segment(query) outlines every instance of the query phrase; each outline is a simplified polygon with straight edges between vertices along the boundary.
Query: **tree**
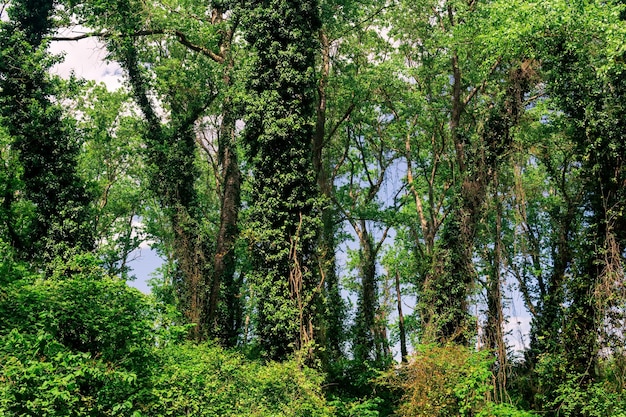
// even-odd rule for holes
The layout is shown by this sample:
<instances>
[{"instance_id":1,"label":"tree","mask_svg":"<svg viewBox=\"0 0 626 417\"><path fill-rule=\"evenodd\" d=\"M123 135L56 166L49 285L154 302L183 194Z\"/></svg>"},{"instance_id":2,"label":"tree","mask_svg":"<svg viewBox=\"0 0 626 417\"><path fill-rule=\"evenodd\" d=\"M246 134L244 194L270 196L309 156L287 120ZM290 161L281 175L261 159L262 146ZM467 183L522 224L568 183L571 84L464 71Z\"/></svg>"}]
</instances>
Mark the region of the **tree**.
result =
<instances>
[{"instance_id":1,"label":"tree","mask_svg":"<svg viewBox=\"0 0 626 417\"><path fill-rule=\"evenodd\" d=\"M320 286L316 263L316 238L319 227L319 201L312 161L312 140L315 110L314 105L315 80L314 75L316 38L320 25L316 0L293 2L285 0L267 0L250 3L245 18L245 37L257 54L248 85L251 95L247 110L244 140L252 176L252 198L250 211L249 236L253 262L252 282L256 298L257 314L256 332L262 347L270 358L280 359L297 349L309 347L315 337L313 325L315 300Z\"/></svg>"},{"instance_id":2,"label":"tree","mask_svg":"<svg viewBox=\"0 0 626 417\"><path fill-rule=\"evenodd\" d=\"M398 113L403 115L409 128L405 134L405 156L408 168L407 183L417 214L416 225L412 232L422 264L419 306L423 340L467 343L472 333L471 319L468 310L468 298L476 281L474 254L478 226L484 212L488 188L499 165L503 164L511 145L511 128L515 126L523 109L524 95L533 82L532 65L488 37L479 35L485 30L488 34L497 10L475 3L401 3L391 13L392 29L391 36L398 41L397 54L407 64L402 71L407 81L407 99L412 98L415 104L398 106Z\"/></svg>"},{"instance_id":3,"label":"tree","mask_svg":"<svg viewBox=\"0 0 626 417\"><path fill-rule=\"evenodd\" d=\"M622 262L626 233L626 222L623 215L626 202L623 186L626 174L623 156L626 152L623 139L625 127L621 115L624 110L626 87L621 73L623 69L623 52L615 51L612 36L606 38L601 34L623 25L622 5L619 1L605 6L594 2L582 5L593 16L588 19L568 5L558 3L567 18L563 26L554 29L555 37L545 45L547 54L545 63L548 91L571 124L571 133L583 180L583 224L585 228L585 237L572 267L573 277L566 285L568 299L571 303L566 314L564 332L564 351L572 371L581 376L581 383L585 384L598 378L597 363L601 340L606 337L600 330L607 318L606 313L611 309L603 298L618 300L609 295L623 276ZM595 45L592 52L587 42L581 43L581 39L588 39Z\"/></svg>"},{"instance_id":4,"label":"tree","mask_svg":"<svg viewBox=\"0 0 626 417\"><path fill-rule=\"evenodd\" d=\"M113 57L119 60L128 73L131 90L147 124L144 132L149 188L165 212L174 241L161 247L171 249L183 280L176 284L189 320L196 324L192 337L199 339L217 337L224 345L235 346L241 326L240 279L236 278L234 248L238 233L238 217L241 179L236 145L237 95L232 42L239 20L237 10L227 2L216 4L185 4L186 12L179 14L173 20L168 8L177 9L176 4L164 8L156 7L148 13L151 6L122 1L115 4L116 10L112 19L100 20L102 3L86 2L74 6L74 10L96 31L87 36L99 36L106 41ZM218 114L217 126L209 126L207 116ZM203 149L208 160L198 161L197 148ZM200 182L199 177L210 180L213 184ZM161 117L161 107L168 117Z\"/></svg>"},{"instance_id":5,"label":"tree","mask_svg":"<svg viewBox=\"0 0 626 417\"><path fill-rule=\"evenodd\" d=\"M212 91L203 91L197 101L184 103L174 96L170 104L172 122L168 129L163 127L153 104L149 99L146 79L140 68L138 52L131 38L125 38L120 45L113 46L121 56L121 61L128 73L135 97L146 119L147 127L145 136L150 188L169 217L170 225L174 233L174 253L183 277L180 288L181 302L189 322L195 325L192 331L192 337L196 340L204 340L208 334L206 289L210 281L209 259L213 249L203 221L202 210L195 184L198 173L195 165L196 153L196 145L194 125L212 99Z\"/></svg>"},{"instance_id":6,"label":"tree","mask_svg":"<svg viewBox=\"0 0 626 417\"><path fill-rule=\"evenodd\" d=\"M16 150L22 170L23 192L23 205L27 200L33 213L28 232L23 234L17 233L13 227L11 240L22 258L37 262L41 267L59 257L67 261L71 255L92 249L94 244L90 207L91 198L76 169L80 143L72 122L64 117L60 105L53 101L65 87L60 82L48 74L48 70L57 60L47 52L47 45L44 39L53 29L52 16L54 1L25 1L13 2L8 10L9 21L3 21L0 27L0 115L7 132L12 139L11 148ZM5 206L10 204L15 195L13 190L13 196L4 199Z\"/></svg>"},{"instance_id":7,"label":"tree","mask_svg":"<svg viewBox=\"0 0 626 417\"><path fill-rule=\"evenodd\" d=\"M90 184L91 190L96 197L93 205L94 221L95 250L101 258L104 266L110 275L118 275L125 280L129 278L131 256L146 238L145 229L140 223L147 200L145 167L141 158L141 120L132 107L132 99L127 91L121 90L110 92L102 85L95 85L90 83L85 86L73 107L73 115L77 121L77 129L83 137L83 149L79 156L79 170L82 178Z\"/></svg>"},{"instance_id":8,"label":"tree","mask_svg":"<svg viewBox=\"0 0 626 417\"><path fill-rule=\"evenodd\" d=\"M356 364L373 363L380 367L384 367L390 355L386 331L387 324L379 300L378 257L392 225L391 218L397 202L392 199L386 202L382 201L380 194L389 186L388 171L395 162L396 155L387 149L393 137L393 126L396 122L383 113L385 109L377 110L382 105L373 98L366 103L357 106L346 126L346 149L343 160L338 162L335 168L338 174L338 181L343 184L337 187L335 201L344 221L348 223L356 237L358 246L352 253L356 278L357 303L353 328L352 350ZM375 77L371 80L364 76L366 80L364 90L375 90L374 85L381 85L383 81Z\"/></svg>"}]
</instances>

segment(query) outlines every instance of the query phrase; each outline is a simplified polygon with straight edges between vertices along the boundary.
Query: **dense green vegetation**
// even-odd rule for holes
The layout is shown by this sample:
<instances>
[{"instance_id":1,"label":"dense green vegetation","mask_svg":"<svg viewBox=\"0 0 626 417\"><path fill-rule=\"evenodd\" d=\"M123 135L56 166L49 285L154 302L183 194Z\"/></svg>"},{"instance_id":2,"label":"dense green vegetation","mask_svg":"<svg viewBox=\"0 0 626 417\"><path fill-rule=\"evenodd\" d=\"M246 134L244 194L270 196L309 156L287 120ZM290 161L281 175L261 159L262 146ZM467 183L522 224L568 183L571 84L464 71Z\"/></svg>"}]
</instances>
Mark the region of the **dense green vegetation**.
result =
<instances>
[{"instance_id":1,"label":"dense green vegetation","mask_svg":"<svg viewBox=\"0 0 626 417\"><path fill-rule=\"evenodd\" d=\"M626 416L626 299L624 268L626 246L626 5L623 1L419 0L8 0L0 4L0 416L367 416ZM62 80L50 70L64 58L50 53L51 42L72 42L95 37L124 74L125 84L115 91L77 76ZM164 259L146 295L128 286L134 253L145 242ZM512 314L529 317L530 329L521 352L511 344ZM510 307L514 297L524 301L515 314ZM65 29L79 26L82 33L73 36Z\"/></svg>"}]
</instances>

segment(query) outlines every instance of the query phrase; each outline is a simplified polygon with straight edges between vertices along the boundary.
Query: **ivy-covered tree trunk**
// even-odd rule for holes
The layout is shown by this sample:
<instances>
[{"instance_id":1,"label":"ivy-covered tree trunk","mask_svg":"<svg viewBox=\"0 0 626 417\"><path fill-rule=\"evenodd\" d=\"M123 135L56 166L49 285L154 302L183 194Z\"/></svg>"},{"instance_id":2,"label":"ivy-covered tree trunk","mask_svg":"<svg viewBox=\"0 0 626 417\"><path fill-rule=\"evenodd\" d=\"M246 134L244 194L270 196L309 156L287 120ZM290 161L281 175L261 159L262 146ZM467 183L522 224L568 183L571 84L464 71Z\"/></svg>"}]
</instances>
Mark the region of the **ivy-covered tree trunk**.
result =
<instances>
[{"instance_id":1,"label":"ivy-covered tree trunk","mask_svg":"<svg viewBox=\"0 0 626 417\"><path fill-rule=\"evenodd\" d=\"M253 261L253 285L257 302L257 317L256 330L262 347L270 358L283 359L291 352L309 345L313 340L313 324L315 300L320 284L316 268L316 242L320 227L318 194L315 174L312 164L312 140L315 112L314 69L317 44L316 38L320 25L317 1L265 0L250 2L246 20L246 39L255 49L257 54L249 87L252 96L249 104L246 121L245 143L252 170L252 204L250 218L249 235Z\"/></svg>"},{"instance_id":2,"label":"ivy-covered tree trunk","mask_svg":"<svg viewBox=\"0 0 626 417\"><path fill-rule=\"evenodd\" d=\"M518 63L510 69L500 97L496 96L484 117L482 126L475 126L473 120L465 121L468 126L463 126L468 100L473 96L463 97L460 78L461 74L457 57L454 53L451 61L454 77L452 92L452 109L449 129L455 146L456 168L459 174L456 194L452 202L449 214L442 233L440 247L441 255L434 260L431 272L426 278L420 303L425 338L443 343L454 342L464 344L469 342L472 331L468 308L469 296L475 283L476 273L473 259L478 226L485 209L488 188L491 184L511 145L511 130L518 122L523 109L523 98L533 81L534 73L527 63Z\"/></svg>"},{"instance_id":3,"label":"ivy-covered tree trunk","mask_svg":"<svg viewBox=\"0 0 626 417\"><path fill-rule=\"evenodd\" d=\"M530 332L530 345L526 355L527 365L533 369L542 353L557 353L562 347L562 334L561 330L564 318L565 288L568 273L571 269L574 256L575 235L579 212L579 201L573 201L567 190L567 186L564 182L566 177L564 173L550 172L551 177L562 178L563 182L558 187L564 198L565 208L550 214L556 229L554 233L554 240L550 249L552 261L551 270L546 277L540 276L538 285L539 297L535 311ZM549 171L552 171L550 161L544 161L548 166Z\"/></svg>"},{"instance_id":4,"label":"ivy-covered tree trunk","mask_svg":"<svg viewBox=\"0 0 626 417\"><path fill-rule=\"evenodd\" d=\"M243 300L240 293L243 280L236 276L236 262L235 245L239 235L239 226L238 219L241 202L241 174L237 149L236 110L233 101L234 90L233 83L233 75L235 63L231 50L236 24L234 23L225 33L221 46L221 55L224 59L223 68L222 87L225 91L221 109L221 122L218 138L218 159L220 183L220 217L213 259L213 271L208 308L208 321L211 335L216 336L224 346L236 346L242 325ZM226 11L216 7L215 12L217 16L223 16Z\"/></svg>"},{"instance_id":5,"label":"ivy-covered tree trunk","mask_svg":"<svg viewBox=\"0 0 626 417\"><path fill-rule=\"evenodd\" d=\"M359 268L361 283L359 290L354 328L353 351L355 362L359 364L373 362L382 367L385 362L386 347L387 341L377 320L379 313L379 299L378 282L376 274L377 254L380 246L375 244L372 237L368 231L364 221L361 221L357 232L359 240Z\"/></svg>"},{"instance_id":6,"label":"ivy-covered tree trunk","mask_svg":"<svg viewBox=\"0 0 626 417\"><path fill-rule=\"evenodd\" d=\"M208 289L211 278L211 256L213 252L212 243L202 225L203 214L195 185L198 173L195 163L196 156L195 123L203 113L208 103L215 97L202 91L194 100L179 100L175 97L170 97L170 125L163 124L149 95L147 78L142 67L134 33L138 33L141 23L132 4L124 0L120 0L116 5L120 21L126 26L117 28L127 35L112 39L109 48L119 57L122 66L127 72L134 97L146 120L145 143L145 154L149 176L149 187L168 217L173 234L173 249L181 279L176 283L182 310L188 322L194 325L189 336L196 341L207 339L210 331L207 323Z\"/></svg>"},{"instance_id":7,"label":"ivy-covered tree trunk","mask_svg":"<svg viewBox=\"0 0 626 417\"><path fill-rule=\"evenodd\" d=\"M581 166L583 183L583 223L587 231L580 250L572 268L572 276L565 285L568 307L564 317L563 338L563 348L569 371L581 377L582 386L598 378L598 356L601 341L610 346L615 330L615 318L619 324L623 319L623 313L616 313L623 300L619 292L623 278L623 255L626 244L626 172L624 135L626 124L623 115L626 109L626 84L621 67L613 68L609 65L604 73L600 75L596 71L598 57L588 51L586 45L578 45L578 39L567 39L567 34L562 38L555 38L550 51L552 58L547 66L549 91L558 103L571 123L571 132Z\"/></svg>"},{"instance_id":8,"label":"ivy-covered tree trunk","mask_svg":"<svg viewBox=\"0 0 626 417\"><path fill-rule=\"evenodd\" d=\"M488 270L485 285L486 289L487 315L483 338L486 348L492 350L497 360L491 367L494 374L494 400L501 402L506 401L506 394L508 359L507 347L505 337L505 315L503 307L503 272L505 268L505 251L503 239L503 225L504 211L500 185L499 172L494 172L493 190L491 194L493 215L493 230L489 232L493 237L493 250L487 248Z\"/></svg>"},{"instance_id":9,"label":"ivy-covered tree trunk","mask_svg":"<svg viewBox=\"0 0 626 417\"><path fill-rule=\"evenodd\" d=\"M31 225L25 234L13 233L13 244L23 258L45 264L57 258L66 260L73 254L91 250L94 244L94 233L90 216L90 197L76 170L80 145L70 122L63 118L61 107L51 101L61 86L52 82L48 70L56 61L47 51L47 45L43 40L53 29L52 12L56 4L51 0L19 0L11 3L8 13L10 21L0 23L0 114L17 151L23 171L22 178L24 185L23 198L31 204L32 214Z\"/></svg>"}]
</instances>

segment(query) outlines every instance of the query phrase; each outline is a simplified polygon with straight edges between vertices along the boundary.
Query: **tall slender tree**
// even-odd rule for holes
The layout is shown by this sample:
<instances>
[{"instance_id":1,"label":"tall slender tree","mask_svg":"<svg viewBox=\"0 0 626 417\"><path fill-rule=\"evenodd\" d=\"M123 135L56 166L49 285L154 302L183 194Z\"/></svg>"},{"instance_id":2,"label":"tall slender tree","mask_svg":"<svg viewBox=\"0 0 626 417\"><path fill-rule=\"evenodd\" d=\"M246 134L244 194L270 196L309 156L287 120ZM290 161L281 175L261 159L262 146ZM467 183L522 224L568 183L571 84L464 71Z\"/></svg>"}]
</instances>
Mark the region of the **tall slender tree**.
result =
<instances>
[{"instance_id":1,"label":"tall slender tree","mask_svg":"<svg viewBox=\"0 0 626 417\"><path fill-rule=\"evenodd\" d=\"M254 270L252 278L257 304L257 318L256 329L261 345L270 358L280 359L312 342L314 337L314 300L320 290L319 275L316 271L316 243L320 224L319 201L312 155L312 144L315 110L315 83L314 72L318 30L320 26L317 1L266 0L250 2L246 16L245 37L255 50L256 56L249 84L251 95L246 118L245 144L252 175L252 196L249 231Z\"/></svg>"},{"instance_id":2,"label":"tall slender tree","mask_svg":"<svg viewBox=\"0 0 626 417\"><path fill-rule=\"evenodd\" d=\"M0 114L2 122L13 141L12 145L18 152L24 186L23 198L30 202L33 214L30 231L25 235L12 234L13 244L23 258L43 264L53 261L57 257L66 260L73 254L91 250L94 244L92 223L90 217L90 206L91 198L76 170L80 143L70 120L64 117L61 106L52 99L59 93L61 86L48 72L56 60L47 50L45 39L54 29L52 14L55 6L55 1L24 0L11 3L8 13L9 21L0 22Z\"/></svg>"},{"instance_id":3,"label":"tall slender tree","mask_svg":"<svg viewBox=\"0 0 626 417\"><path fill-rule=\"evenodd\" d=\"M583 224L586 228L586 237L572 269L573 277L566 285L571 305L566 313L564 347L568 362L574 372L581 375L583 384L598 378L597 363L605 315L605 303L597 294L608 298L623 275L622 265L623 253L626 242L626 219L623 214L626 209L626 194L625 190L626 172L624 136L626 125L622 116L626 106L626 83L623 76L623 55L611 58L611 38L605 39L602 31L623 25L623 14L612 13L610 9L619 10L624 7L617 2L608 4L609 8L592 2L584 5L593 18L588 20L567 6L565 11L571 15L567 23L547 45L550 58L546 62L548 90L571 123L571 134L584 175L583 188ZM579 43L583 35L599 44L600 48L591 51L586 44ZM576 27L576 37L568 32ZM595 69L604 66L602 73Z\"/></svg>"}]
</instances>

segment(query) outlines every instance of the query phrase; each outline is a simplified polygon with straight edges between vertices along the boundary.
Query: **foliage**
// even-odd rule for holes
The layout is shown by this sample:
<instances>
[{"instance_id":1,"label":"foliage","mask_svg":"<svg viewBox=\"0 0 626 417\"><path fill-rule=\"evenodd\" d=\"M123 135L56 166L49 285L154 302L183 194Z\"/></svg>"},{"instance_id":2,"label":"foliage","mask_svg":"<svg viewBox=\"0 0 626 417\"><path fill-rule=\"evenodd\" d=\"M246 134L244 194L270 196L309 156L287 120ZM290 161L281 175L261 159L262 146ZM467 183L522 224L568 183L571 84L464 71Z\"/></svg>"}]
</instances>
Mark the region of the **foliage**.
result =
<instances>
[{"instance_id":1,"label":"foliage","mask_svg":"<svg viewBox=\"0 0 626 417\"><path fill-rule=\"evenodd\" d=\"M131 368L139 367L152 338L149 304L138 291L129 287L119 279L105 276L101 269L93 264L99 262L90 255L86 260L79 258L68 264L58 266L52 279L39 278L19 280L3 288L0 300L0 315L3 319L0 325L0 334L7 334L14 330L31 333L43 332L50 335L57 341L69 349L90 354L94 357L101 357L106 361L118 361Z\"/></svg>"},{"instance_id":2,"label":"foliage","mask_svg":"<svg viewBox=\"0 0 626 417\"><path fill-rule=\"evenodd\" d=\"M70 416L86 416L131 415L142 387L149 374L151 352L154 344L150 306L145 297L118 279L108 277L98 265L100 261L91 254L76 257L70 262L56 264L50 278L44 278L32 273L25 275L16 268L9 269L11 260L4 257L0 269L14 272L14 278L0 289L0 375L0 404L5 415Z\"/></svg>"},{"instance_id":3,"label":"foliage","mask_svg":"<svg viewBox=\"0 0 626 417\"><path fill-rule=\"evenodd\" d=\"M144 134L139 117L131 106L131 98L128 93L122 90L110 92L102 85L87 83L81 90L74 110L77 121L77 128L84 140L83 149L78 159L79 172L90 185L92 195L96 196L93 202L93 209L96 250L109 274L129 278L129 268L128 264L131 260L131 253L136 250L145 239L145 234L140 225L140 216L144 215L147 195L146 186L145 167L141 158L141 135Z\"/></svg>"},{"instance_id":4,"label":"foliage","mask_svg":"<svg viewBox=\"0 0 626 417\"><path fill-rule=\"evenodd\" d=\"M85 255L56 266L50 279L19 277L19 269L9 269L10 259L4 258L1 270L14 271L14 278L0 290L0 410L7 416L27 415L48 416L176 415L191 412L195 415L320 416L332 416L332 408L326 405L320 390L321 376L294 361L264 364L248 361L239 354L226 351L218 347L180 343L176 336L180 328L164 328L159 331L158 348L155 344L153 322L170 327L165 318L157 318L146 297L116 278L107 277L94 256Z\"/></svg>"},{"instance_id":5,"label":"foliage","mask_svg":"<svg viewBox=\"0 0 626 417\"><path fill-rule=\"evenodd\" d=\"M23 200L31 205L32 214L28 230L20 234L16 224L8 229L13 232L10 238L20 257L40 262L44 265L58 257L68 260L74 253L92 249L93 241L89 203L91 197L76 170L76 165L80 144L71 120L65 117L61 108L52 98L59 97L60 83L47 72L57 59L48 53L43 37L53 30L52 19L53 1L35 2L27 0L11 3L8 13L11 20L0 22L0 121L11 139L11 148L17 151L21 172ZM9 213L17 190L6 190L3 199Z\"/></svg>"},{"instance_id":6,"label":"foliage","mask_svg":"<svg viewBox=\"0 0 626 417\"><path fill-rule=\"evenodd\" d=\"M0 336L0 371L3 376L0 380L0 415L7 416L131 416L134 407L133 400L138 394L137 374L86 352L75 352L58 343L50 333L24 334L14 330L8 334Z\"/></svg>"},{"instance_id":7,"label":"foliage","mask_svg":"<svg viewBox=\"0 0 626 417\"><path fill-rule=\"evenodd\" d=\"M338 417L377 417L380 415L379 411L379 403L382 401L378 398L350 401L344 398L330 402L335 408L335 415Z\"/></svg>"},{"instance_id":8,"label":"foliage","mask_svg":"<svg viewBox=\"0 0 626 417\"><path fill-rule=\"evenodd\" d=\"M332 409L325 403L320 390L321 376L293 360L281 363L273 363L263 364L246 360L239 354L227 351L221 348L205 344L197 345L187 343L182 345L170 346L158 352L158 364L159 372L154 379L151 394L154 398L147 406L146 414L153 416L186 415L203 416L283 416L320 417L332 415Z\"/></svg>"},{"instance_id":9,"label":"foliage","mask_svg":"<svg viewBox=\"0 0 626 417\"><path fill-rule=\"evenodd\" d=\"M327 371L325 389L325 393L335 408L338 416L356 416L360 415L385 416L394 415L396 397L394 392L384 385L377 382L382 372L392 364L391 358L384 364L368 361L364 362L354 359L342 358L331 363L331 367Z\"/></svg>"},{"instance_id":10,"label":"foliage","mask_svg":"<svg viewBox=\"0 0 626 417\"><path fill-rule=\"evenodd\" d=\"M552 416L626 415L624 249L626 245L625 70L626 3L622 0L495 0L486 2L449 0L218 0L10 0L0 6L0 392L0 415L356 415L529 416L516 405ZM127 76L127 87L116 91L77 79L61 80L50 72L62 58L49 53L50 44L76 23L87 30L77 38L98 37ZM153 294L148 298L125 286L132 254L147 236L165 261L153 282ZM519 293L531 318L530 347L514 367L507 351L506 306ZM399 338L404 360L410 339L417 350L410 362L394 367L390 349ZM291 358L293 353L327 372L323 376ZM185 337L201 341L213 338L227 350L208 343L183 343Z\"/></svg>"},{"instance_id":11,"label":"foliage","mask_svg":"<svg viewBox=\"0 0 626 417\"><path fill-rule=\"evenodd\" d=\"M28 264L22 261L16 259L17 257L13 248L0 237L0 292L6 286L15 281L34 275L29 269Z\"/></svg>"},{"instance_id":12,"label":"foliage","mask_svg":"<svg viewBox=\"0 0 626 417\"><path fill-rule=\"evenodd\" d=\"M532 415L517 410L511 406L492 403L489 399L489 394L493 390L491 366L492 361L488 351L473 351L468 348L456 345L441 346L433 345L420 345L408 363L389 371L381 378L382 382L399 391L402 397L397 410L398 415L405 416L520 416Z\"/></svg>"},{"instance_id":13,"label":"foliage","mask_svg":"<svg viewBox=\"0 0 626 417\"><path fill-rule=\"evenodd\" d=\"M626 416L626 400L622 392L618 392L607 382L591 384L590 386L583 388L580 385L581 378L569 375L567 379L560 384L555 392L556 396L555 401L548 405L557 410L558 415L566 417L575 416L596 417L607 416L622 417Z\"/></svg>"},{"instance_id":14,"label":"foliage","mask_svg":"<svg viewBox=\"0 0 626 417\"><path fill-rule=\"evenodd\" d=\"M311 149L311 136L313 131L314 95L315 36L320 24L316 0L294 2L283 0L271 0L262 2L252 2L245 16L247 40L256 53L254 69L249 80L250 98L248 102L244 143L251 168L252 186L250 221L247 232L252 250L253 269L251 279L256 298L257 319L255 329L269 358L284 359L290 353L313 343L313 321L318 280L315 262L315 239L320 226L318 196L312 164Z\"/></svg>"},{"instance_id":15,"label":"foliage","mask_svg":"<svg viewBox=\"0 0 626 417\"><path fill-rule=\"evenodd\" d=\"M589 378L588 374L578 374L572 367L569 357L561 353L545 353L540 356L535 370L537 377L539 390L536 398L540 406L549 413L553 413L560 416L623 416L626 412L626 401L624 397L623 388L618 381L610 377L592 383L588 383ZM617 371L617 365L611 361L603 361L601 365L602 372L608 374Z\"/></svg>"}]
</instances>

